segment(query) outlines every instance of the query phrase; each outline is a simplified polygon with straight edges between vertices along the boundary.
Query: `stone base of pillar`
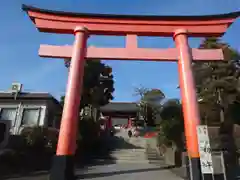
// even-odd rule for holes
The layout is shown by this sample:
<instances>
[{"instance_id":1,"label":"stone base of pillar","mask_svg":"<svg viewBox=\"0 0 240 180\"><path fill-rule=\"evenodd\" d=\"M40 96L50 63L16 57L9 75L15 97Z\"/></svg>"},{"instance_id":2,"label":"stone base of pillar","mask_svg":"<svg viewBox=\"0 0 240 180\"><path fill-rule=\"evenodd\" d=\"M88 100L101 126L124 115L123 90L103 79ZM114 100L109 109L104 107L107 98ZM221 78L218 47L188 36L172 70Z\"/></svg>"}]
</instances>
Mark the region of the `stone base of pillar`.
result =
<instances>
[{"instance_id":1,"label":"stone base of pillar","mask_svg":"<svg viewBox=\"0 0 240 180\"><path fill-rule=\"evenodd\" d=\"M190 166L192 174L192 179L190 180L202 180L201 168L200 163L200 158L190 158Z\"/></svg>"},{"instance_id":2,"label":"stone base of pillar","mask_svg":"<svg viewBox=\"0 0 240 180\"><path fill-rule=\"evenodd\" d=\"M67 155L63 155L59 156L57 155L53 157L53 162L52 167L50 172L50 176L49 180L76 180L76 177L74 173L74 156Z\"/></svg>"}]
</instances>

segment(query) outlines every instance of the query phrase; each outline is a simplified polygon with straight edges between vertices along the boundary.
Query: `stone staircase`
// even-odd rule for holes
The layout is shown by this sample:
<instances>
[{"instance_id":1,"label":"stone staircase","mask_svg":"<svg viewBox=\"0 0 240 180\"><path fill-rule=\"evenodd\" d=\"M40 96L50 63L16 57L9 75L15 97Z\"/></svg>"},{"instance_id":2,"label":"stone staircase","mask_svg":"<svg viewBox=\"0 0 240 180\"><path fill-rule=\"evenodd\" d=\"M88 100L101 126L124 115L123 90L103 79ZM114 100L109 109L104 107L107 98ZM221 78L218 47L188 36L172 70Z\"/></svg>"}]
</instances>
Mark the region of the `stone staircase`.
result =
<instances>
[{"instance_id":1,"label":"stone staircase","mask_svg":"<svg viewBox=\"0 0 240 180\"><path fill-rule=\"evenodd\" d=\"M146 138L140 137L134 137L130 138L126 139L126 140L128 143L134 145L132 146L136 146L136 147L145 149L146 147L146 142L147 144Z\"/></svg>"},{"instance_id":2,"label":"stone staircase","mask_svg":"<svg viewBox=\"0 0 240 180\"><path fill-rule=\"evenodd\" d=\"M124 137L122 142L118 144L119 146L120 147L112 151L111 156L117 162L143 163L158 164L162 164L163 162L161 158L160 158L156 149L157 148L149 148L152 147L148 145L148 139L147 139L143 137L134 137L130 138Z\"/></svg>"},{"instance_id":3,"label":"stone staircase","mask_svg":"<svg viewBox=\"0 0 240 180\"><path fill-rule=\"evenodd\" d=\"M164 164L164 158L161 156L159 154L156 148L147 147L146 150L146 155L148 160L150 164L160 165Z\"/></svg>"},{"instance_id":4,"label":"stone staircase","mask_svg":"<svg viewBox=\"0 0 240 180\"><path fill-rule=\"evenodd\" d=\"M148 159L146 157L145 149L135 148L137 149L119 149L115 150L111 153L111 157L117 162L121 162L136 163L148 163Z\"/></svg>"},{"instance_id":5,"label":"stone staircase","mask_svg":"<svg viewBox=\"0 0 240 180\"><path fill-rule=\"evenodd\" d=\"M157 149L157 146L156 139L152 138L148 138L146 141L146 154L150 164L154 164L159 165L165 164L164 161L164 159L160 154Z\"/></svg>"},{"instance_id":6,"label":"stone staircase","mask_svg":"<svg viewBox=\"0 0 240 180\"><path fill-rule=\"evenodd\" d=\"M115 148L111 153L111 157L117 162L139 163L147 163L148 161L148 159L146 157L146 141L144 138L138 137L132 137L130 138L123 132L117 136L120 138L116 144Z\"/></svg>"},{"instance_id":7,"label":"stone staircase","mask_svg":"<svg viewBox=\"0 0 240 180\"><path fill-rule=\"evenodd\" d=\"M122 131L114 136L114 137L110 138L107 144L110 148L110 154L107 156L96 157L95 159L99 159L105 161L109 160L112 162L118 163L122 162L131 163L139 163L158 164L162 164L162 160L159 156L155 146L152 144L149 145L149 139L142 137L133 137L129 138L127 134L127 131Z\"/></svg>"}]
</instances>

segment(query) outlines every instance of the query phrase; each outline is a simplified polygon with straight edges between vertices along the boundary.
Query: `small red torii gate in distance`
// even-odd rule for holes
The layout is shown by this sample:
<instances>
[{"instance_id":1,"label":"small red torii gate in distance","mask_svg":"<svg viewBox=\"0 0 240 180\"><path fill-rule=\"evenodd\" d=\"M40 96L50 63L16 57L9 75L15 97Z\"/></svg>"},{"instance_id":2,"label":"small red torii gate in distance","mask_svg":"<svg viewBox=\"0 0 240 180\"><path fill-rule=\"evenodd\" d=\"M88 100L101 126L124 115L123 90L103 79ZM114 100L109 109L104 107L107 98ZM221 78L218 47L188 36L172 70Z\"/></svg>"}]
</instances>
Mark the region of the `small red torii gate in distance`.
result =
<instances>
[{"instance_id":1,"label":"small red torii gate in distance","mask_svg":"<svg viewBox=\"0 0 240 180\"><path fill-rule=\"evenodd\" d=\"M78 117L78 113L85 60L96 59L96 58L103 59L158 61L178 61L179 80L184 114L185 134L187 142L187 148L191 166L191 180L197 180L201 179L201 173L199 163L199 158L198 141L196 129L200 121L197 99L191 65L192 60L223 60L223 54L221 50L210 50L190 49L188 42L188 37L219 37L223 35L228 28L240 14L240 12L219 15L197 16L139 16L117 15L90 14L74 13L46 10L23 5L23 8L36 26L38 30L42 32L66 34L75 34L74 46L59 46L41 45L39 52L40 57L65 58L71 58L71 62L64 107L63 111L57 151L50 176L50 180L70 180L74 179L73 166L73 157L75 153ZM105 48L87 47L87 38L91 35L103 35L126 36L126 48ZM176 48L168 49L159 49L137 48L137 36L156 36L173 37L176 44Z\"/></svg>"}]
</instances>

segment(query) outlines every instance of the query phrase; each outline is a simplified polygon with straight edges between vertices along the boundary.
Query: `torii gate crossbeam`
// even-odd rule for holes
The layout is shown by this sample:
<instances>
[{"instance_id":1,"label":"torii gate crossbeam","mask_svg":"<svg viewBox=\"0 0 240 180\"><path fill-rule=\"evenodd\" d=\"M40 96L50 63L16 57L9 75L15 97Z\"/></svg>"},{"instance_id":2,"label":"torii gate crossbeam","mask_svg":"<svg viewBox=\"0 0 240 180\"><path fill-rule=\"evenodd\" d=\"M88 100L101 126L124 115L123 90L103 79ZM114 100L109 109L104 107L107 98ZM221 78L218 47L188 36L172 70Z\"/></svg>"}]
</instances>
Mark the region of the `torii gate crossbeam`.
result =
<instances>
[{"instance_id":1,"label":"torii gate crossbeam","mask_svg":"<svg viewBox=\"0 0 240 180\"><path fill-rule=\"evenodd\" d=\"M116 60L129 60L152 61L177 61L179 56L178 50L174 48L164 49L137 48L133 49L121 48L104 48L89 47L87 50L86 59L89 60L93 59ZM73 47L71 46L59 46L45 45L41 45L39 51L39 56L41 57L58 58L69 59L72 57L72 53ZM221 49L209 50L191 49L192 57L193 55L194 60L199 61L217 61L223 59L223 54Z\"/></svg>"}]
</instances>

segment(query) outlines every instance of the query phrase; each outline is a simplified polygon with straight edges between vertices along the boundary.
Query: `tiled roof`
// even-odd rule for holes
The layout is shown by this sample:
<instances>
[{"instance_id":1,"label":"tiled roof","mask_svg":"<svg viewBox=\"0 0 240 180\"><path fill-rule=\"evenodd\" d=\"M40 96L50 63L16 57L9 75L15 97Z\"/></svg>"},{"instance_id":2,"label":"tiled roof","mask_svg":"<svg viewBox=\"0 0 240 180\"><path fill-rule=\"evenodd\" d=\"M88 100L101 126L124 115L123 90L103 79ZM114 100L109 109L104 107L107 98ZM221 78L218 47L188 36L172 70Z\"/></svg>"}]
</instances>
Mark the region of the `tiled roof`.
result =
<instances>
[{"instance_id":1,"label":"tiled roof","mask_svg":"<svg viewBox=\"0 0 240 180\"><path fill-rule=\"evenodd\" d=\"M198 19L202 20L215 18L215 19L239 17L240 11L233 12L229 13L212 15L195 15L183 16L185 15L171 16L143 15L129 15L105 14L94 14L88 13L68 12L64 11L48 10L39 8L23 4L21 8L25 11L31 11L49 14L55 15L57 14L58 15L78 17L88 17L90 16L96 18L101 18L116 19L123 18L133 20L131 19L144 20L169 20L177 20L181 19L186 20L192 20Z\"/></svg>"},{"instance_id":2,"label":"tiled roof","mask_svg":"<svg viewBox=\"0 0 240 180\"><path fill-rule=\"evenodd\" d=\"M57 103L58 103L60 102L51 95L51 94L44 92L38 92L40 93L36 92L37 93L33 92L22 92L17 95L17 99L26 99L30 100L28 99L45 100L51 100L51 99ZM12 99L16 96L11 92L0 92L0 99Z\"/></svg>"},{"instance_id":3,"label":"tiled roof","mask_svg":"<svg viewBox=\"0 0 240 180\"><path fill-rule=\"evenodd\" d=\"M103 112L136 112L138 109L137 104L133 102L110 102L110 103L106 105L101 107L100 110Z\"/></svg>"}]
</instances>

